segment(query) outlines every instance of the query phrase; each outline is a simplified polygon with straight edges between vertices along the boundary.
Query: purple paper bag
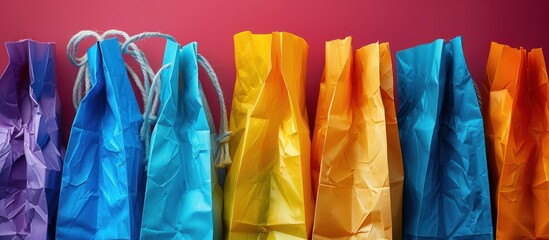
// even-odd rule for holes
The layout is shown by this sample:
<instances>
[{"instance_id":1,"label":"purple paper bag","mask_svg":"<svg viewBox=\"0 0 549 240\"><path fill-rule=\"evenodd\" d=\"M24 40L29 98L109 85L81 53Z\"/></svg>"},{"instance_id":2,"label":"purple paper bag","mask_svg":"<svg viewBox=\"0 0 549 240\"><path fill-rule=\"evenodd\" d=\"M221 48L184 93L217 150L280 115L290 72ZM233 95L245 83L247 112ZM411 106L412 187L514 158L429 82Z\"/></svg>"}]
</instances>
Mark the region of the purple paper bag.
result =
<instances>
[{"instance_id":1,"label":"purple paper bag","mask_svg":"<svg viewBox=\"0 0 549 240\"><path fill-rule=\"evenodd\" d=\"M9 64L0 79L0 239L54 239L55 233L55 219L62 164L59 130L60 122L60 105L56 87L55 64L55 45L51 43L40 43L29 40L25 40L6 44L9 58Z\"/></svg>"}]
</instances>

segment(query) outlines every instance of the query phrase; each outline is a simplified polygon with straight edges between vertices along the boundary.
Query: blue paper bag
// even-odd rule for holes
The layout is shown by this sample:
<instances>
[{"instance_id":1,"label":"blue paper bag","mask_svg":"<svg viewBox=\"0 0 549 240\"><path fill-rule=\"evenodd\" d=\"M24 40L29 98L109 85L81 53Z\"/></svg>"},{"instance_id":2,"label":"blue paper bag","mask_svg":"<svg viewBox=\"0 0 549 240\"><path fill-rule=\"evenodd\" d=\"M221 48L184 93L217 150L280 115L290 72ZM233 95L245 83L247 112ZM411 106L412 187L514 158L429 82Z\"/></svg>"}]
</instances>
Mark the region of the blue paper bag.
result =
<instances>
[{"instance_id":1,"label":"blue paper bag","mask_svg":"<svg viewBox=\"0 0 549 240\"><path fill-rule=\"evenodd\" d=\"M161 103L157 122L151 138L147 171L147 178L141 235L141 239L206 239L221 238L221 231L218 229L221 225L220 209L215 208L212 194L214 189L212 159L211 134L207 118L198 77L197 54L197 43L191 43L180 49L180 45L173 41L169 40L165 48L164 65L171 64L162 74L160 97Z\"/></svg>"},{"instance_id":2,"label":"blue paper bag","mask_svg":"<svg viewBox=\"0 0 549 240\"><path fill-rule=\"evenodd\" d=\"M139 132L142 122L142 117L124 65L118 41L114 39L109 39L97 43L87 51L92 87L83 99L74 119L66 154L62 178L56 237L62 239L138 239L141 220L142 202L144 186L142 178L144 154Z\"/></svg>"},{"instance_id":3,"label":"blue paper bag","mask_svg":"<svg viewBox=\"0 0 549 240\"><path fill-rule=\"evenodd\" d=\"M404 50L397 53L398 92L399 106L397 114L405 173L403 204L403 239L492 239L492 225L483 123L474 83L466 65L461 44L461 38L457 37L447 44L440 39L431 43Z\"/></svg>"}]
</instances>

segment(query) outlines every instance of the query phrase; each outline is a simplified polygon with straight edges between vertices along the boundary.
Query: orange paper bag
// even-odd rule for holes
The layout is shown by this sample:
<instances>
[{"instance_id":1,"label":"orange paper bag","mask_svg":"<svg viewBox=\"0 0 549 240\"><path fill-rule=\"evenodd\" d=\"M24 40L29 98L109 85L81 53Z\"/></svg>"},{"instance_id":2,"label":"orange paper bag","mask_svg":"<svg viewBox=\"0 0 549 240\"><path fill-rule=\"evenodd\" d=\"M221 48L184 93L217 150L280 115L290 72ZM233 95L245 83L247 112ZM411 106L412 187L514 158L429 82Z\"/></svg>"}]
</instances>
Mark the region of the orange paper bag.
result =
<instances>
[{"instance_id":1,"label":"orange paper bag","mask_svg":"<svg viewBox=\"0 0 549 240\"><path fill-rule=\"evenodd\" d=\"M547 124L547 80L542 78L540 72L542 62L538 61L536 53L527 59L525 49L516 49L492 42L487 66L486 77L483 90L483 112L485 124L487 143L487 153L490 170L491 185L494 211L496 220L496 238L501 239L534 239L540 235L537 228L538 222L547 222L547 184L543 160L543 140ZM536 196L543 198L545 193L545 200L536 199L532 193L538 191ZM534 71L530 68L530 64L538 69ZM543 99L545 95L545 102L534 103ZM532 58L532 62L526 61Z\"/></svg>"},{"instance_id":2,"label":"orange paper bag","mask_svg":"<svg viewBox=\"0 0 549 240\"><path fill-rule=\"evenodd\" d=\"M529 129L535 145L536 149L533 159L533 170L531 187L535 225L535 235L536 239L549 239L549 143L549 89L548 76L543 53L541 49L534 49L528 53L528 68L527 72L528 80L528 95L530 99L532 113Z\"/></svg>"},{"instance_id":3,"label":"orange paper bag","mask_svg":"<svg viewBox=\"0 0 549 240\"><path fill-rule=\"evenodd\" d=\"M234 134L230 141L230 151L233 162L226 177L225 188L224 222L226 239L246 240L269 239L307 239L310 235L313 217L313 200L311 188L310 161L310 138L305 103L305 87L306 65L308 46L303 39L289 33L255 34L247 31L234 35L237 76L230 119L230 129Z\"/></svg>"},{"instance_id":4,"label":"orange paper bag","mask_svg":"<svg viewBox=\"0 0 549 240\"><path fill-rule=\"evenodd\" d=\"M387 136L384 105L381 92L381 69L387 70L386 66L380 67L380 58L388 54L387 45L371 44L358 50L354 62L350 36L342 40L335 40L326 43L326 58L324 74L321 86L313 142L313 158L312 162L319 165L318 186L313 233L313 239L392 239L391 197L387 145ZM383 60L383 64L391 63Z\"/></svg>"}]
</instances>

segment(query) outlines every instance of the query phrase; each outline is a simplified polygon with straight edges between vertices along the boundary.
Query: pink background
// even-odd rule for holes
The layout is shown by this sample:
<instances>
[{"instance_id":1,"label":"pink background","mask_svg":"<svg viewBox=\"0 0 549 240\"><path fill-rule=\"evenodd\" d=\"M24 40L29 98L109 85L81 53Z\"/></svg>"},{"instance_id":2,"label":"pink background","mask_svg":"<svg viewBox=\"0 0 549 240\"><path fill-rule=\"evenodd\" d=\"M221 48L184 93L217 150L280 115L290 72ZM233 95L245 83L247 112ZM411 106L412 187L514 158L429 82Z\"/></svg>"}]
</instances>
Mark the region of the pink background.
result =
<instances>
[{"instance_id":1,"label":"pink background","mask_svg":"<svg viewBox=\"0 0 549 240\"><path fill-rule=\"evenodd\" d=\"M216 1L210 0L179 1L175 0L137 1L98 0L92 1L58 0L41 1L19 0L0 0L0 42L14 41L28 37L40 41L52 41L57 43L57 73L63 110L63 133L67 137L74 114L71 102L72 84L77 71L68 61L65 52L66 45L71 36L83 29L97 30L120 29L132 34L144 31L159 31L170 34L182 43L196 40L199 44L199 51L210 60L218 74L230 108L235 76L233 46L233 34L249 29L256 33L268 33L274 31L287 31L303 37L309 44L309 54L307 84L307 102L311 123L314 118L319 85L324 63L324 41L352 36L354 49L376 41L389 41L393 55L397 51L440 38L449 39L458 35L463 36L465 54L474 79L481 83L491 40L517 47L522 46L528 48L541 47L549 52L549 1L543 0L504 1L486 0L463 0L459 1L429 0L396 1L392 0L377 1L359 0L283 0L273 1L251 0ZM164 45L163 40L148 40L142 44L155 69L159 67ZM211 86L207 86L207 94L214 112L214 118L219 119L214 93ZM6 52L0 49L0 67L7 64ZM91 46L90 41L81 48Z\"/></svg>"}]
</instances>

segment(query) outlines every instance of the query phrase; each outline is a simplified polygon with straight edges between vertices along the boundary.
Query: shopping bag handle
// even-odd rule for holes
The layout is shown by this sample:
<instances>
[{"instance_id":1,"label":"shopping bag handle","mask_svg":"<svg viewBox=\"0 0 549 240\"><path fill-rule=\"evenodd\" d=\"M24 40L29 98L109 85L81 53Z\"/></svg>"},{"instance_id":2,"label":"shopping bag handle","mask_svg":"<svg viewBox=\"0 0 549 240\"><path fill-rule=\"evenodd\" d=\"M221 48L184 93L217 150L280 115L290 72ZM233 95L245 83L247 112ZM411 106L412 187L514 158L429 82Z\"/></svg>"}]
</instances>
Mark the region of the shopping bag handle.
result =
<instances>
[{"instance_id":1,"label":"shopping bag handle","mask_svg":"<svg viewBox=\"0 0 549 240\"><path fill-rule=\"evenodd\" d=\"M161 72L171 65L169 64L164 66L155 74L148 60L143 52L133 43L141 38L161 35L166 38L173 39L171 36L159 33L147 33L130 36L126 32L118 30L109 30L100 35L92 30L83 30L72 37L67 46L67 53L70 63L79 68L73 89L73 107L77 109L83 97L91 88L91 82L89 76L89 69L87 63L87 53L80 57L77 56L79 43L86 38L92 37L99 41L111 37L116 37L121 36L125 42L119 42L123 54L128 54L137 61L142 71L143 77L143 82L139 77L135 71L125 62L124 63L127 70L140 92L144 103L148 104L150 99L153 99L152 106L152 110L146 107L147 112L143 116L144 122L141 128L140 133L142 141L144 141L145 151L148 152L149 148L152 122L156 120L156 116L152 116L151 112L154 113L158 107L158 98L152 95L159 95L159 89L152 86L154 80L159 78ZM145 156L145 164L148 159ZM85 89L82 88L85 84Z\"/></svg>"},{"instance_id":2,"label":"shopping bag handle","mask_svg":"<svg viewBox=\"0 0 549 240\"><path fill-rule=\"evenodd\" d=\"M81 57L77 57L78 47L81 41L87 38L92 37L99 41L109 37L114 37L121 36L126 40L131 37L126 33L119 30L109 30L100 35L97 32L89 30L83 30L73 36L70 40L66 49L68 58L72 65L79 68L79 70L74 82L72 99L74 108L77 109L83 97L91 88L91 82L89 76L89 69L87 63L87 53ZM142 95L144 102L147 98L147 92L149 92L150 80L148 79L155 75L154 74L144 54L135 44L132 44L127 47L129 53L131 49L131 56L139 62L143 72L144 78L143 83L134 70L126 63L124 63L127 70Z\"/></svg>"},{"instance_id":3,"label":"shopping bag handle","mask_svg":"<svg viewBox=\"0 0 549 240\"><path fill-rule=\"evenodd\" d=\"M198 53L197 56L198 63L202 66L208 75L216 91L220 107L221 117L219 129L219 133L217 133L216 143L218 144L218 151L215 155L215 161L216 167L224 167L231 164L231 160L229 150L229 145L228 143L233 133L228 130L228 120L225 101L223 93L219 83L217 75L205 57ZM164 65L154 77L147 100L145 102L145 115L144 113L145 122L141 130L141 134L147 147L150 140L151 130L150 124L156 120L153 115L157 110L159 95L160 73L170 66ZM122 51L127 52L129 47L137 41L143 39L158 37L177 42L172 36L157 32L144 32L128 38L122 46ZM138 61L141 59L133 57Z\"/></svg>"},{"instance_id":4,"label":"shopping bag handle","mask_svg":"<svg viewBox=\"0 0 549 240\"><path fill-rule=\"evenodd\" d=\"M205 57L198 53L198 61L204 69L208 75L212 84L216 91L220 108L221 119L220 120L219 133L217 136L216 141L219 147L217 152L215 158L216 167L223 168L231 164L232 163L229 150L229 139L233 136L233 132L228 130L228 120L226 106L224 96L216 74L212 67Z\"/></svg>"},{"instance_id":5,"label":"shopping bag handle","mask_svg":"<svg viewBox=\"0 0 549 240\"><path fill-rule=\"evenodd\" d=\"M127 37L125 41L121 46L122 53L130 54L139 64L143 70L145 87L145 94L143 94L143 101L145 105L149 99L153 99L152 108L152 113L146 114L144 116L145 121L150 121L146 124L151 124L156 121L156 117L154 114L158 108L159 104L159 99L158 95L160 90L159 87L153 87L151 82L150 86L149 84L152 79L153 83L155 78L159 78L160 74L169 66L163 66L158 70L156 75L152 70L148 61L144 54L140 49L136 47L135 42L141 39L159 37L174 41L176 41L175 38L169 35L158 32L143 32L130 37ZM157 96L153 98L151 95Z\"/></svg>"},{"instance_id":6,"label":"shopping bag handle","mask_svg":"<svg viewBox=\"0 0 549 240\"><path fill-rule=\"evenodd\" d=\"M83 30L74 35L69 41L66 49L67 55L69 60L72 65L79 68L79 70L74 82L73 91L73 95L72 99L75 110L77 109L85 93L90 90L91 84L89 78L89 73L87 63L88 58L86 52L82 57L78 57L77 54L79 43L83 40L90 37L94 37L98 41L103 38L99 34L94 31L88 30ZM86 85L84 91L82 88L84 83Z\"/></svg>"},{"instance_id":7,"label":"shopping bag handle","mask_svg":"<svg viewBox=\"0 0 549 240\"><path fill-rule=\"evenodd\" d=\"M171 64L165 64L158 70L156 74L153 72L147 59L142 51L136 47L135 42L142 39L153 38L159 37L174 41L176 40L172 36L158 32L144 32L132 36L128 36L125 41L121 46L122 52L130 55L138 62L142 69L144 75L145 91L142 95L143 96L144 110L143 118L144 120L140 130L140 134L141 138L144 143L146 153L149 152L150 143L152 132L152 125L156 122L157 118L156 114L159 104L159 98L160 90L159 85L162 72L171 66ZM145 166L148 166L148 154L146 154L145 161ZM152 83L148 83L152 78Z\"/></svg>"}]
</instances>

